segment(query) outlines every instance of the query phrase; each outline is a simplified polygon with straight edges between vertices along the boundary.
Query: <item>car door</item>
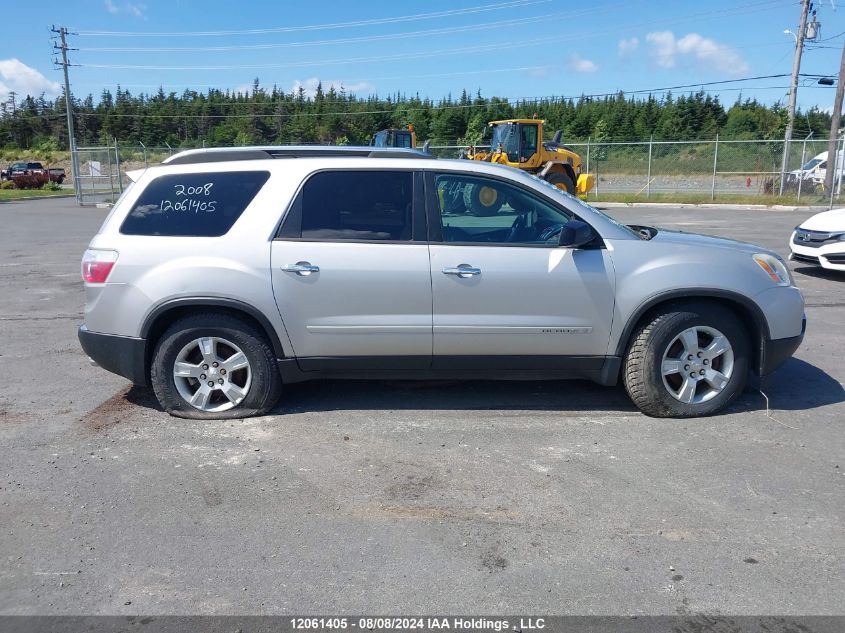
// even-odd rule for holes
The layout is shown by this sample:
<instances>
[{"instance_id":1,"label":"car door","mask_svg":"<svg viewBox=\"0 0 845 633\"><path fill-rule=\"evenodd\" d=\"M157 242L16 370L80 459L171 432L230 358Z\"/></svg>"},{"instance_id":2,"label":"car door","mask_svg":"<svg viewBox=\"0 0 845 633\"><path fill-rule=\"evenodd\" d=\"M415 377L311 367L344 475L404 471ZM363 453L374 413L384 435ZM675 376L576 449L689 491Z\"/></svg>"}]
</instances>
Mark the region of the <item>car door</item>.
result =
<instances>
[{"instance_id":1,"label":"car door","mask_svg":"<svg viewBox=\"0 0 845 633\"><path fill-rule=\"evenodd\" d=\"M614 310L614 276L612 261L599 238L587 248L573 249L558 246L561 225L573 217L571 212L543 197L503 179L460 173L427 173L433 303L434 367L566 369L571 365L584 368L584 362L598 366L606 353Z\"/></svg>"},{"instance_id":2,"label":"car door","mask_svg":"<svg viewBox=\"0 0 845 633\"><path fill-rule=\"evenodd\" d=\"M362 170L336 169L316 172L307 179L294 200L272 244L271 265L275 299L302 370L414 369L430 367L432 344L431 286L422 176L410 170Z\"/></svg>"}]
</instances>

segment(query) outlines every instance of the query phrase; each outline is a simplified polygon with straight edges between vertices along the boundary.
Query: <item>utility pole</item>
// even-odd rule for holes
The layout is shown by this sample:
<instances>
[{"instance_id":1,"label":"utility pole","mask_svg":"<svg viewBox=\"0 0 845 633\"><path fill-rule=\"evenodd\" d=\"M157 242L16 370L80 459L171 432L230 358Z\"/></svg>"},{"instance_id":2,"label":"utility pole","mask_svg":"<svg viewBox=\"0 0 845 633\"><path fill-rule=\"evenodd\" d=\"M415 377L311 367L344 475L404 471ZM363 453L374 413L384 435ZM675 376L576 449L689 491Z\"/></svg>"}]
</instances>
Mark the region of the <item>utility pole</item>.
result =
<instances>
[{"instance_id":1,"label":"utility pole","mask_svg":"<svg viewBox=\"0 0 845 633\"><path fill-rule=\"evenodd\" d=\"M53 47L57 50L61 50L62 60L59 64L63 67L64 81L64 92L66 105L69 145L71 156L72 169L75 195L78 203L81 203L81 193L79 184L80 174L75 139L73 121L72 98L71 94L68 70L69 65L67 54L68 48L66 38L68 31L64 26L57 29L53 26L50 31L59 35L60 45Z\"/></svg>"},{"instance_id":2,"label":"utility pole","mask_svg":"<svg viewBox=\"0 0 845 633\"><path fill-rule=\"evenodd\" d=\"M788 167L788 158L794 123L800 66L807 26L807 20L812 0L801 0L802 9L798 32L796 36L796 42L791 79L788 108L788 120L785 135L780 184L780 194L783 195L784 177Z\"/></svg>"},{"instance_id":3,"label":"utility pole","mask_svg":"<svg viewBox=\"0 0 845 633\"><path fill-rule=\"evenodd\" d=\"M835 171L841 170L841 166L837 165L839 157L837 151L837 142L839 135L839 130L842 113L843 93L845 93L845 44L843 48L832 116L830 134L828 145L828 155L824 186L826 191L831 191L834 183L834 175Z\"/></svg>"}]
</instances>

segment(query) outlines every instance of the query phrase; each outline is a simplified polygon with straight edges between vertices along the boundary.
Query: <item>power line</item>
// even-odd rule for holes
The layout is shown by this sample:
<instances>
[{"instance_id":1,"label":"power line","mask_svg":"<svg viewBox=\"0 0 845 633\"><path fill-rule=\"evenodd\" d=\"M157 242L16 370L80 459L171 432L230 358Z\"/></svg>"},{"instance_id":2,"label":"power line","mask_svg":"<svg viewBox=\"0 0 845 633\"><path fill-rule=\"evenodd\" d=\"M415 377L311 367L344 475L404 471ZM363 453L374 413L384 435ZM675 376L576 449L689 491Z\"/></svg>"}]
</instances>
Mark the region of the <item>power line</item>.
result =
<instances>
[{"instance_id":1,"label":"power line","mask_svg":"<svg viewBox=\"0 0 845 633\"><path fill-rule=\"evenodd\" d=\"M81 65L91 68L133 70L188 71L210 71L248 69L253 70L283 68L312 67L333 64L372 63L388 61L419 59L458 54L498 51L503 48L522 48L539 44L564 41L560 33L553 36L513 42L499 42L491 44L402 54L352 58L331 59L281 63L205 65L191 66L173 66L142 64L108 64L86 63ZM710 15L717 15L721 18L732 15L758 11L761 7L782 4L784 0L765 0L727 11L711 11L688 15L665 23L670 24L699 20ZM627 25L601 31L592 31L578 36L580 40L607 35L641 26L653 26L653 22L644 22L639 24ZM184 51L189 53L191 48Z\"/></svg>"},{"instance_id":2,"label":"power line","mask_svg":"<svg viewBox=\"0 0 845 633\"><path fill-rule=\"evenodd\" d=\"M318 113L263 113L229 114L175 114L171 115L147 113L143 114L121 113L108 112L108 116L113 117L174 118L195 119L199 118L208 119L248 118L259 117L281 119L304 117L353 116L394 113L399 104L389 109L353 111L333 111ZM518 105L522 103L535 103L539 105L548 105L572 100L610 97L622 94L640 94L661 92L690 87L697 87L771 78L782 78L790 75L784 74L738 79L726 80L701 84L688 84L668 87L604 93L587 95L569 96L558 95L526 97L514 97L500 100L499 104ZM401 106L404 111L443 110L458 109L487 108L497 105L489 101L481 103L438 105L423 107L413 107ZM277 101L264 104L243 104L247 105L261 105L272 107L280 105L295 105L296 101ZM103 113L79 113L79 116L101 116ZM771 89L783 89L787 86L772 86ZM222 105L209 103L210 106ZM735 90L727 88L723 90Z\"/></svg>"},{"instance_id":3,"label":"power line","mask_svg":"<svg viewBox=\"0 0 845 633\"><path fill-rule=\"evenodd\" d=\"M410 74L370 77L365 81L373 81L399 79L408 79L441 77L512 72L526 72L545 70L556 67L551 65L529 66L502 68L469 70L451 72L416 74ZM133 83L119 83L117 87L130 87L177 88L198 87L213 88L223 93L224 89L218 88L218 84L172 84L150 83L145 84ZM341 88L346 84L354 84L363 82L365 80L345 80L339 84ZM81 85L102 87L101 83L95 84L77 84Z\"/></svg>"},{"instance_id":4,"label":"power line","mask_svg":"<svg viewBox=\"0 0 845 633\"><path fill-rule=\"evenodd\" d=\"M547 15L496 21L479 24L453 27L421 30L390 34L317 40L271 44L262 44L227 46L183 47L96 47L79 48L83 52L219 52L243 50L262 50L370 42L448 34L500 28L546 21L559 17L571 18L573 14L572 10Z\"/></svg>"},{"instance_id":5,"label":"power line","mask_svg":"<svg viewBox=\"0 0 845 633\"><path fill-rule=\"evenodd\" d=\"M450 10L384 18L378 18L345 22L259 29L210 31L196 32L157 32L79 31L78 35L93 36L150 37L190 37L248 35L275 33L284 33L347 28L417 21L515 8L523 8L528 6L548 3L552 0L511 0L509 1Z\"/></svg>"},{"instance_id":6,"label":"power line","mask_svg":"<svg viewBox=\"0 0 845 633\"><path fill-rule=\"evenodd\" d=\"M528 96L511 97L509 101L531 100L535 101L546 100L552 101L568 100L584 98L596 98L610 96L644 94L662 92L687 88L702 88L706 86L713 86L741 82L788 77L788 74L777 74L743 78L663 87L628 91L624 90L618 90L611 92L592 94L586 94L574 96L558 95ZM268 101L266 102L214 103L214 107L265 107L289 102L281 101ZM477 72L495 72L516 71L549 68L545 67L528 67L482 71ZM340 100L321 99L322 104L348 104L349 100ZM752 86L738 90L750 88L755 89L773 89L788 88L788 86ZM816 76L808 76L808 81L815 80ZM461 72L452 74L464 75L469 73ZM287 92L279 94L292 94Z\"/></svg>"},{"instance_id":7,"label":"power line","mask_svg":"<svg viewBox=\"0 0 845 633\"><path fill-rule=\"evenodd\" d=\"M280 118L285 119L303 117L353 116L376 114L394 114L400 109L406 112L482 108L490 108L500 105L541 107L561 104L566 101L575 101L579 99L591 99L617 96L621 91L608 93L586 94L575 96L555 96L500 98L498 102L487 101L483 103L440 105L432 105L417 107L408 107L407 103L396 103L392 109L357 111L330 111L319 113L267 113L229 114L173 114L97 112L77 112L76 117L143 118L184 119ZM59 114L34 116L18 115L15 120L55 120L63 117ZM268 102L264 104L242 104L245 105L263 105L267 107L282 105L295 106L297 101L284 101ZM752 86L756 91L769 89L786 90L790 86ZM631 91L623 94L641 94L658 92L662 89L649 89L645 90ZM724 88L719 92L740 92L750 87ZM232 104L215 103L210 102L206 104L215 108ZM808 88L829 89L833 87L812 85ZM305 102L313 104L314 100L310 99Z\"/></svg>"},{"instance_id":8,"label":"power line","mask_svg":"<svg viewBox=\"0 0 845 633\"><path fill-rule=\"evenodd\" d=\"M418 59L459 54L479 52L500 51L503 47L512 48L522 48L561 40L557 35L518 42L500 42L478 46L460 47L433 51L351 58L341 58L325 60L280 63L232 65L198 66L172 66L117 64L79 64L84 67L108 69L149 70L180 70L184 71L209 70L260 69L311 67L329 64L341 64L366 63L401 60Z\"/></svg>"}]
</instances>

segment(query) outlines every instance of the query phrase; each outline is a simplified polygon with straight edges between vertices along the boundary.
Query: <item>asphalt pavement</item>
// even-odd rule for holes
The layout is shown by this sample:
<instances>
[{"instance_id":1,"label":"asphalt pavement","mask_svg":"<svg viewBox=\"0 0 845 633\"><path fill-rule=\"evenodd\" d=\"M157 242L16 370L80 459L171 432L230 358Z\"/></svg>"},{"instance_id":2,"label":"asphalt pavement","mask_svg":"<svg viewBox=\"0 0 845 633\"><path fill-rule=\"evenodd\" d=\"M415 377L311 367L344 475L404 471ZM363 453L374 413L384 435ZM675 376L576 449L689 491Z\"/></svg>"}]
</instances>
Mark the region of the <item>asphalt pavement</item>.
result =
<instances>
[{"instance_id":1,"label":"asphalt pavement","mask_svg":"<svg viewBox=\"0 0 845 633\"><path fill-rule=\"evenodd\" d=\"M0 204L0 456L0 614L517 613L564 614L842 614L845 610L845 402L842 352L845 347L845 277L797 267L794 274L807 299L808 331L803 347L766 385L770 411L762 394L747 392L720 416L690 420L651 419L636 411L621 388L604 388L584 382L317 382L289 386L274 415L242 421L186 421L162 414L150 393L88 364L75 338L83 303L78 259L107 212L62 199ZM789 232L808 212L659 207L608 210L616 218L756 242L786 255Z\"/></svg>"}]
</instances>

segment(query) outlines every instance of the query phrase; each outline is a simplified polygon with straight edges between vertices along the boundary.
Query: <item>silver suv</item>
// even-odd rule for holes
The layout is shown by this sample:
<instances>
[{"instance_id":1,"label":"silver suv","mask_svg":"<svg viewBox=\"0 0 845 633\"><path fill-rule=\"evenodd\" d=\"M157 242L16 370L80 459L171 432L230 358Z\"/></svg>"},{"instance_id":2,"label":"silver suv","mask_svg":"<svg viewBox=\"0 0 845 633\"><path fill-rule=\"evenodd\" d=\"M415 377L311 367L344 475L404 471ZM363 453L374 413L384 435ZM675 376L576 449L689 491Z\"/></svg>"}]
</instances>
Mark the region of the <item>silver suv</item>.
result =
<instances>
[{"instance_id":1,"label":"silver suv","mask_svg":"<svg viewBox=\"0 0 845 633\"><path fill-rule=\"evenodd\" d=\"M100 366L140 384L151 384L162 407L173 415L189 418L241 417L268 413L290 383L321 378L589 379L609 387L621 379L636 406L648 415L684 417L714 413L742 391L750 371L763 376L781 365L799 346L805 329L804 302L780 256L750 244L642 226L625 226L538 178L513 169L478 162L437 160L413 149L264 147L186 151L131 177L135 182L117 203L82 259L86 293L85 323L78 332L83 349Z\"/></svg>"}]
</instances>

